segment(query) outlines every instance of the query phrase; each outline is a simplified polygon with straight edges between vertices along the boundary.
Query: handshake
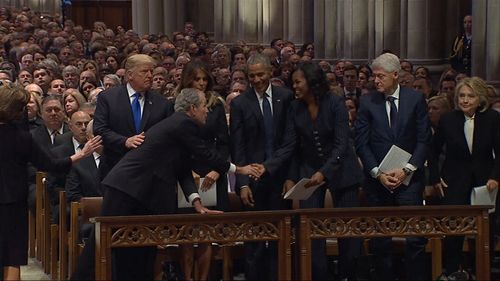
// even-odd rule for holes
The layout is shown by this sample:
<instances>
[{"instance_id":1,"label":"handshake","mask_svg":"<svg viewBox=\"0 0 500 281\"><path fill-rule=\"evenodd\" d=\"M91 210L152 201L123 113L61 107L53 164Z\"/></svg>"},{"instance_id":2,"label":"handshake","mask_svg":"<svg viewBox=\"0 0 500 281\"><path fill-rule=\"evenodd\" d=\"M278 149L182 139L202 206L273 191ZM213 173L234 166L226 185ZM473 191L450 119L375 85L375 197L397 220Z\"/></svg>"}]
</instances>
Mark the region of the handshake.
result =
<instances>
[{"instance_id":1,"label":"handshake","mask_svg":"<svg viewBox=\"0 0 500 281\"><path fill-rule=\"evenodd\" d=\"M254 180L259 180L266 171L265 167L261 164L253 163L242 167L236 166L236 173L244 175L247 175Z\"/></svg>"}]
</instances>

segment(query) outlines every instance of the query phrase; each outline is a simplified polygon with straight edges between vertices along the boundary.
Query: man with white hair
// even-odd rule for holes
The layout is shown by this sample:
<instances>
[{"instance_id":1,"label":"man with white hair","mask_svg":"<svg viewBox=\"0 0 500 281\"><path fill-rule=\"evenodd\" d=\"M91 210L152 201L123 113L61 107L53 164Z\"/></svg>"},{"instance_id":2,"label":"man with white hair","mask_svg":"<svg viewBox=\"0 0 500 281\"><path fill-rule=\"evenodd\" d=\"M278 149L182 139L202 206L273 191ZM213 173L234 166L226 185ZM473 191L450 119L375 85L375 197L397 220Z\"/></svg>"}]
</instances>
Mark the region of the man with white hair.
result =
<instances>
[{"instance_id":1,"label":"man with white hair","mask_svg":"<svg viewBox=\"0 0 500 281\"><path fill-rule=\"evenodd\" d=\"M422 195L424 187L424 163L426 159L427 147L430 143L431 135L430 125L427 114L426 103L424 95L409 88L400 87L398 80L401 69L398 57L393 54L385 53L376 58L372 64L373 73L375 77L376 92L362 96L355 125L355 133L356 149L367 175L364 189L367 195L368 203L372 206L397 206L422 205L423 200ZM426 239L421 237L408 237L406 244L406 254L405 258L407 277L416 280L423 280L431 278L425 275L425 251ZM372 248L377 257L375 268L376 278L382 280L394 280L394 274L392 269L391 248L391 238L378 238L372 240ZM391 170L380 171L379 166L393 144L411 154L409 161L404 167ZM409 184L403 183L409 177Z\"/></svg>"}]
</instances>

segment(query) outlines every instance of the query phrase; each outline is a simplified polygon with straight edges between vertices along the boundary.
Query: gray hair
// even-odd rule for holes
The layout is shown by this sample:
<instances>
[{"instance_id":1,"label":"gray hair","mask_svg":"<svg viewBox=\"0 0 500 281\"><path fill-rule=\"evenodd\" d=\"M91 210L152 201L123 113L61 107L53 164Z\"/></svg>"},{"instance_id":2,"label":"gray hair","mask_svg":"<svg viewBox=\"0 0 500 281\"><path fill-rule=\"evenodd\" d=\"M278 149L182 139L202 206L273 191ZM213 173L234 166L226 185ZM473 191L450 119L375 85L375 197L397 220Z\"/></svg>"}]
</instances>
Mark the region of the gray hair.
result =
<instances>
[{"instance_id":1,"label":"gray hair","mask_svg":"<svg viewBox=\"0 0 500 281\"><path fill-rule=\"evenodd\" d=\"M199 90L194 88L183 88L177 96L175 101L175 105L174 108L175 112L186 112L188 111L190 106L195 105L195 106L199 105L200 101Z\"/></svg>"},{"instance_id":2,"label":"gray hair","mask_svg":"<svg viewBox=\"0 0 500 281\"><path fill-rule=\"evenodd\" d=\"M401 69L399 58L395 55L390 53L384 53L375 59L372 63L372 69L382 69L387 72L396 72L400 73Z\"/></svg>"},{"instance_id":3,"label":"gray hair","mask_svg":"<svg viewBox=\"0 0 500 281\"><path fill-rule=\"evenodd\" d=\"M74 73L78 75L80 74L80 70L75 66L71 65L68 65L64 67L62 73L63 77L66 73Z\"/></svg>"},{"instance_id":4,"label":"gray hair","mask_svg":"<svg viewBox=\"0 0 500 281\"><path fill-rule=\"evenodd\" d=\"M116 85L120 85L122 84L121 80L119 76L115 74L108 74L104 76L103 79L104 81L104 78L107 78L114 81Z\"/></svg>"},{"instance_id":5,"label":"gray hair","mask_svg":"<svg viewBox=\"0 0 500 281\"><path fill-rule=\"evenodd\" d=\"M258 53L251 56L250 57L247 61L247 66L251 65L262 64L267 67L271 67L271 65L269 57Z\"/></svg>"},{"instance_id":6,"label":"gray hair","mask_svg":"<svg viewBox=\"0 0 500 281\"><path fill-rule=\"evenodd\" d=\"M95 135L93 133L93 120L94 119L90 120L91 121L87 124L86 131L87 136L91 136Z\"/></svg>"}]
</instances>

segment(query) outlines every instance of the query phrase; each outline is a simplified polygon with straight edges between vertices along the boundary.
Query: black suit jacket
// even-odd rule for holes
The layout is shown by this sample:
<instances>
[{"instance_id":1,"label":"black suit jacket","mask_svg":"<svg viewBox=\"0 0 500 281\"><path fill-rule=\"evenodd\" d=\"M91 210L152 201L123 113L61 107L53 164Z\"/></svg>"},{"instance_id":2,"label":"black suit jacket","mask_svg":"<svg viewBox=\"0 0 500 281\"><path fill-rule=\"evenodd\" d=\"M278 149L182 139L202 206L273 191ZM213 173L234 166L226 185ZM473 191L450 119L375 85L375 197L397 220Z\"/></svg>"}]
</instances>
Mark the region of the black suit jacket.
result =
<instances>
[{"instance_id":1,"label":"black suit jacket","mask_svg":"<svg viewBox=\"0 0 500 281\"><path fill-rule=\"evenodd\" d=\"M68 171L71 165L71 161L69 158L61 159L56 159L53 157L34 140L32 135L25 130L14 125L4 124L0 126L0 160L0 190L0 204L5 204L17 202L24 202L27 200L28 188L28 178L26 169L26 165L29 161L42 170L47 171Z\"/></svg>"},{"instance_id":2,"label":"black suit jacket","mask_svg":"<svg viewBox=\"0 0 500 281\"><path fill-rule=\"evenodd\" d=\"M213 150L206 147L202 139L198 136L199 126L184 113L178 112L147 130L144 144L126 154L112 169L102 182L105 186L117 189L136 199L146 208L155 214L165 214L174 212L177 206L176 190L178 181L186 197L197 191L192 174L191 155L206 159L212 169L222 174L228 171L230 163L219 157Z\"/></svg>"},{"instance_id":3,"label":"black suit jacket","mask_svg":"<svg viewBox=\"0 0 500 281\"><path fill-rule=\"evenodd\" d=\"M105 148L106 160L106 164L110 167L114 166L128 150L125 146L125 141L130 137L136 134L129 96L127 91L126 84L118 87L113 87L103 92L98 97L96 110L94 116L94 134L102 136L103 144ZM155 124L164 119L173 113L173 104L162 96L154 92L150 91L145 94L145 100L141 123L142 130L146 131Z\"/></svg>"},{"instance_id":4,"label":"black suit jacket","mask_svg":"<svg viewBox=\"0 0 500 281\"><path fill-rule=\"evenodd\" d=\"M73 165L69 173L66 178L65 187L67 194L67 200L70 202L75 201L79 201L83 197L94 197L103 195L101 188L101 178L94 157L90 156ZM101 162L104 159L100 159Z\"/></svg>"},{"instance_id":5,"label":"black suit jacket","mask_svg":"<svg viewBox=\"0 0 500 281\"><path fill-rule=\"evenodd\" d=\"M448 188L446 188L445 201L450 204L468 204L470 201L470 193L473 187L484 185L490 179L500 180L500 114L492 110L487 110L484 112L476 112L474 122L473 144L472 153L469 151L464 132L464 127L465 117L462 111L457 110L441 116L439 126L434 135L431 161L429 161L431 173L431 183L438 183L440 177L448 184ZM445 154L445 159L440 172L439 170L438 159L443 147L446 147ZM492 157L494 152L496 158Z\"/></svg>"},{"instance_id":6,"label":"black suit jacket","mask_svg":"<svg viewBox=\"0 0 500 281\"><path fill-rule=\"evenodd\" d=\"M265 133L263 117L257 97L253 88L249 89L233 100L231 104L230 121L231 151L231 159L237 165L242 166L254 163L263 163L265 160ZM274 132L274 150L278 149L282 145L285 133L285 129L288 109L293 98L293 94L290 90L280 87L272 86L272 104ZM262 188L281 188L286 176L288 167L282 167L273 171L270 181L270 185ZM236 190L238 191L243 186L250 186L254 191L258 187L260 182L251 181L248 176L236 175Z\"/></svg>"},{"instance_id":7,"label":"black suit jacket","mask_svg":"<svg viewBox=\"0 0 500 281\"><path fill-rule=\"evenodd\" d=\"M53 145L51 139L51 138L47 130L47 128L43 123L42 125L30 131L33 137L34 141L36 141L43 148L47 150L49 150L54 147L58 145L58 139L63 136L62 135L58 135L55 140ZM66 124L64 124L63 127L63 134L68 132L69 130Z\"/></svg>"},{"instance_id":8,"label":"black suit jacket","mask_svg":"<svg viewBox=\"0 0 500 281\"><path fill-rule=\"evenodd\" d=\"M71 131L56 137L54 143L54 147L50 150L52 154L56 157L60 158L64 158L69 157L75 154L75 150L72 139L73 135ZM57 205L59 202L59 191L64 190L65 188L65 184L68 171L61 173L48 173L47 178L47 187L52 205Z\"/></svg>"},{"instance_id":9,"label":"black suit jacket","mask_svg":"<svg viewBox=\"0 0 500 281\"><path fill-rule=\"evenodd\" d=\"M310 116L306 103L300 100L293 101L289 111L284 146L275 153L272 158L264 163L266 170L273 171L279 168L285 162L289 161L293 154L295 158L288 178L296 182L302 178L310 178L315 172L320 171L325 177L327 184L334 189L349 187L362 182L363 175L355 154L353 145L350 139L350 130L348 124L348 117L343 98L330 94L326 94L320 98L317 120L313 121ZM312 130L317 130L319 139L317 141ZM321 144L321 150L318 149L317 143Z\"/></svg>"}]
</instances>

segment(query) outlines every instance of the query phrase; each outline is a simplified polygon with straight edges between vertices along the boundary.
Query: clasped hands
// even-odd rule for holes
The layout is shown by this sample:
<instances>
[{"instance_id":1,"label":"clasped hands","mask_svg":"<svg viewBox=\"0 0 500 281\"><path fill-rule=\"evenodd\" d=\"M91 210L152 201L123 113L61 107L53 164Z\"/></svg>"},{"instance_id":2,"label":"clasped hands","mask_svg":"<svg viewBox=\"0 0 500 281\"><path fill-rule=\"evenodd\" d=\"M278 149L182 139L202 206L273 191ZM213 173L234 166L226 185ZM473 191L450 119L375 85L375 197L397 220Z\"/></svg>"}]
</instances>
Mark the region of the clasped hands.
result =
<instances>
[{"instance_id":1,"label":"clasped hands","mask_svg":"<svg viewBox=\"0 0 500 281\"><path fill-rule=\"evenodd\" d=\"M387 188L388 190L392 191L398 188L403 182L406 178L407 176L405 172L401 169L395 169L385 173L381 173L378 178L381 184Z\"/></svg>"},{"instance_id":2,"label":"clasped hands","mask_svg":"<svg viewBox=\"0 0 500 281\"><path fill-rule=\"evenodd\" d=\"M248 176L252 179L258 181L266 171L266 170L263 164L260 164L254 163L245 166L239 167L237 165L236 172L237 173Z\"/></svg>"}]
</instances>

